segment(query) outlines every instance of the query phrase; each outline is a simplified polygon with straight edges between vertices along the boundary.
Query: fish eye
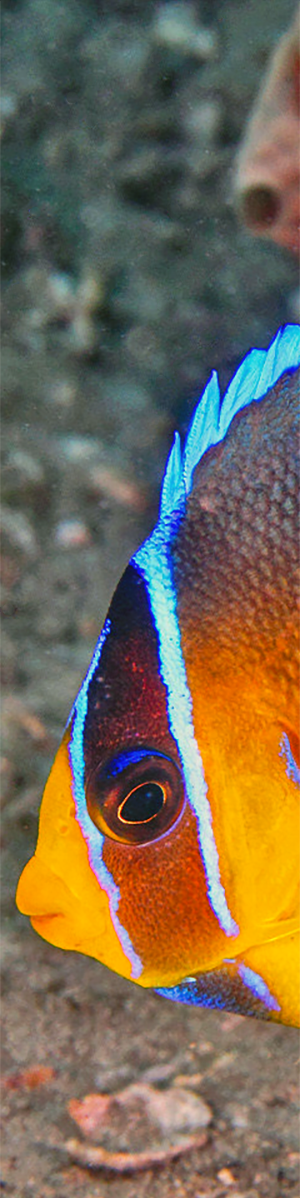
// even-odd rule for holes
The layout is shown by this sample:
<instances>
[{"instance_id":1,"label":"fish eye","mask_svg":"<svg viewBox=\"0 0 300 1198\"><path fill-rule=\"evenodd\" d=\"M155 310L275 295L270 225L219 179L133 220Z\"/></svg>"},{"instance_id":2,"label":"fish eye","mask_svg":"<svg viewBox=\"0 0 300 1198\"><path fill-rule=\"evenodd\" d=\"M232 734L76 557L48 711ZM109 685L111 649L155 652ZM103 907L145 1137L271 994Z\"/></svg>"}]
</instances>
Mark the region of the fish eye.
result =
<instances>
[{"instance_id":1,"label":"fish eye","mask_svg":"<svg viewBox=\"0 0 300 1198\"><path fill-rule=\"evenodd\" d=\"M154 750L141 749L128 751L97 769L91 777L86 786L86 799L89 815L101 832L115 840L131 844L142 845L159 838L177 822L184 804L184 793L180 771L172 759Z\"/></svg>"},{"instance_id":2,"label":"fish eye","mask_svg":"<svg viewBox=\"0 0 300 1198\"><path fill-rule=\"evenodd\" d=\"M133 790L123 802L118 809L118 815L120 820L125 823L145 823L157 816L163 805L166 800L166 792L164 788L156 782L152 781L142 783Z\"/></svg>"}]
</instances>

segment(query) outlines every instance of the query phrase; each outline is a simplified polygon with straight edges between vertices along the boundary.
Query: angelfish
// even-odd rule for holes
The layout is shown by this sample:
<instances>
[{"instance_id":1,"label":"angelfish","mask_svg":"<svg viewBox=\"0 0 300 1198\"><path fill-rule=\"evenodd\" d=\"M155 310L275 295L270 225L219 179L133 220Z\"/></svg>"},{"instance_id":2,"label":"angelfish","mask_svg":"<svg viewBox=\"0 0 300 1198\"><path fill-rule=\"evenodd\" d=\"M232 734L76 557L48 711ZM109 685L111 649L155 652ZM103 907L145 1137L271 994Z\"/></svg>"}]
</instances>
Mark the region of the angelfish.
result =
<instances>
[{"instance_id":1,"label":"angelfish","mask_svg":"<svg viewBox=\"0 0 300 1198\"><path fill-rule=\"evenodd\" d=\"M166 466L157 526L131 560L115 592L89 668L75 702L43 796L36 853L24 868L17 890L17 905L40 934L52 944L92 956L127 978L178 1001L299 1024L299 541L297 491L298 480L300 327L290 325L280 330L268 350L250 350L231 382L221 404L217 374L212 375L195 412L183 451L177 434Z\"/></svg>"}]
</instances>

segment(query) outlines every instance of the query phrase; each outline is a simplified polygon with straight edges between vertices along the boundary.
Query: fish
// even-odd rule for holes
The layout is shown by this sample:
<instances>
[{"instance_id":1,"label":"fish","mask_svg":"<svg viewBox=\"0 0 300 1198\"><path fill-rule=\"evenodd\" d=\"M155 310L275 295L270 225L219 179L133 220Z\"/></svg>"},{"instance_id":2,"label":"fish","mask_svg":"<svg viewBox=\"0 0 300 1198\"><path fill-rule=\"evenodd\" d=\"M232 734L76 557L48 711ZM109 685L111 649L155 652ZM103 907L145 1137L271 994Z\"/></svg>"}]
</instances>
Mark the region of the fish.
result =
<instances>
[{"instance_id":1,"label":"fish","mask_svg":"<svg viewBox=\"0 0 300 1198\"><path fill-rule=\"evenodd\" d=\"M221 402L218 376L214 370L197 406L183 448L176 432L164 475L157 525L130 561L116 589L88 669L72 710L42 798L36 851L19 878L16 899L19 910L30 917L33 928L51 944L93 957L124 977L171 1000L299 1025L299 506L297 499L299 471L299 409L300 327L292 324L281 327L267 350L251 349L237 370Z\"/></svg>"},{"instance_id":2,"label":"fish","mask_svg":"<svg viewBox=\"0 0 300 1198\"><path fill-rule=\"evenodd\" d=\"M300 113L299 109L300 81L299 39L300 33L300 6L298 6L288 30L280 39L273 53L247 125L243 141L237 157L234 190L241 219L252 234L271 239L299 259L300 247L299 233L300 219L300 168L299 155Z\"/></svg>"}]
</instances>

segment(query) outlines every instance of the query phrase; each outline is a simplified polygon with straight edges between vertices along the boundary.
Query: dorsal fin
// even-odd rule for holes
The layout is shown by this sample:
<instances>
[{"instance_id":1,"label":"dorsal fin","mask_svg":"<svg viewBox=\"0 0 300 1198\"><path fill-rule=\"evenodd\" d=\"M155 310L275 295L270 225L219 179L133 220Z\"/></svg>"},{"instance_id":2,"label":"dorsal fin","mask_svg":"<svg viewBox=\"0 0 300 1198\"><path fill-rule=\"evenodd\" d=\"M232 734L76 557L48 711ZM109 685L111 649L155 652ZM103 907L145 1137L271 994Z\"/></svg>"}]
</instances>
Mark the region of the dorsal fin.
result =
<instances>
[{"instance_id":1,"label":"dorsal fin","mask_svg":"<svg viewBox=\"0 0 300 1198\"><path fill-rule=\"evenodd\" d=\"M197 405L189 432L182 452L178 433L176 433L171 451L168 459L162 486L160 510L160 519L170 517L174 511L180 507L191 490L193 471L207 450L224 438L234 416L253 401L259 401L286 371L296 369L300 364L300 325L289 325L281 327L267 350L251 350L246 356L229 385L221 405L218 377L214 371Z\"/></svg>"}]
</instances>

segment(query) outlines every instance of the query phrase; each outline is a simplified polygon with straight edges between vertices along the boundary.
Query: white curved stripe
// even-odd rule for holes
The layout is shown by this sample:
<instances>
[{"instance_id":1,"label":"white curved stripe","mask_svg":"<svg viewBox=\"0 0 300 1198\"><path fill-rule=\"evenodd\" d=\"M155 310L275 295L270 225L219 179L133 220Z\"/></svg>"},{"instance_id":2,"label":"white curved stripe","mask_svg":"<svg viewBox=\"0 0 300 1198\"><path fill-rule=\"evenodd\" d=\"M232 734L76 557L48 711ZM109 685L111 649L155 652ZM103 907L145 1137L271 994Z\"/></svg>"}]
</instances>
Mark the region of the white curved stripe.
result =
<instances>
[{"instance_id":1,"label":"white curved stripe","mask_svg":"<svg viewBox=\"0 0 300 1198\"><path fill-rule=\"evenodd\" d=\"M281 1007L273 995L271 994L267 985L264 981L262 977L247 966L240 964L238 967L237 972L243 983L259 1001L263 1003L268 1010L280 1011Z\"/></svg>"},{"instance_id":2,"label":"white curved stripe","mask_svg":"<svg viewBox=\"0 0 300 1198\"><path fill-rule=\"evenodd\" d=\"M221 927L228 936L237 936L239 929L229 910L224 889L220 877L218 854L213 832L211 813L200 753L194 733L192 703L187 681L176 611L176 599L168 562L166 537L163 525L158 525L151 536L132 559L145 581L158 637L161 674L167 690L167 706L171 732L177 744L182 765L187 795L197 819L200 848L206 876L209 900Z\"/></svg>"},{"instance_id":3,"label":"white curved stripe","mask_svg":"<svg viewBox=\"0 0 300 1198\"><path fill-rule=\"evenodd\" d=\"M100 660L103 647L111 628L110 620L107 619L97 643L87 674L83 682L71 713L72 723L72 729L69 747L69 756L72 776L73 792L76 814L80 826L88 849L89 862L100 886L107 894L112 922L124 953L131 964L132 970L132 978L137 979L142 971L142 964L134 950L128 933L120 922L117 913L120 897L120 891L103 861L102 853L104 838L91 819L87 810L84 781L85 766L83 745L84 729L88 705L88 694L89 686L95 670Z\"/></svg>"}]
</instances>

